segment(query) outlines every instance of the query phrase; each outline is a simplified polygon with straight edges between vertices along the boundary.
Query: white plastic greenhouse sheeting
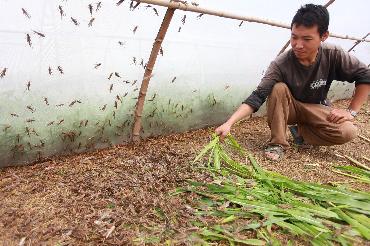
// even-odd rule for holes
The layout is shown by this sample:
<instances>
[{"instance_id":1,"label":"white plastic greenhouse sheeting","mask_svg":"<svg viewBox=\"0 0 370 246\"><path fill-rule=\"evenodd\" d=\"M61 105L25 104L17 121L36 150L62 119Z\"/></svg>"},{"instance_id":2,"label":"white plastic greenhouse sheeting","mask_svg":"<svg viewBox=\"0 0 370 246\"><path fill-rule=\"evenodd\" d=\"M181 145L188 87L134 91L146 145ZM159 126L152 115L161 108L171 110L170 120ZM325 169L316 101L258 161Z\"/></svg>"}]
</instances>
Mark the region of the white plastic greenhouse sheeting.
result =
<instances>
[{"instance_id":1,"label":"white plastic greenhouse sheeting","mask_svg":"<svg viewBox=\"0 0 370 246\"><path fill-rule=\"evenodd\" d=\"M9 0L0 0L0 70L7 69L4 77L0 79L0 166L20 164L55 154L77 152L129 141L132 125L134 108L144 70L144 66L149 57L153 42L159 28L166 9L162 7L141 5L133 11L129 10L130 1L126 0L118 7L114 1L101 1L101 8L96 11L97 3L88 1L69 1L35 0L31 1ZM289 38L290 30L245 22L239 27L239 21L204 15L198 19L198 14L176 10L163 45L163 55L159 55L150 84L143 116L143 137L187 130L221 123L257 85L263 72ZM208 0L198 2L201 7L225 11L237 14L265 18L289 24L296 11L305 1L290 0L280 1ZM329 8L331 15L330 29L335 33L361 37L370 30L369 1L365 0L350 1L336 1ZM370 44L364 43L356 47L354 53L365 63L370 63ZM350 96L352 91L338 82L335 93L331 92L331 97L342 98ZM347 49L353 45L354 41L329 39ZM28 33L32 43L31 48L26 39ZM91 2L93 11L91 16L88 6ZM64 10L64 16L60 15L59 5ZM22 7L31 17L22 14ZM74 24L71 17L78 21L79 25ZM43 33L44 38L32 31ZM323 5L325 1L312 1ZM186 13L185 24L181 23ZM92 26L87 26L93 17ZM59 65L63 73L57 69Z\"/></svg>"}]
</instances>

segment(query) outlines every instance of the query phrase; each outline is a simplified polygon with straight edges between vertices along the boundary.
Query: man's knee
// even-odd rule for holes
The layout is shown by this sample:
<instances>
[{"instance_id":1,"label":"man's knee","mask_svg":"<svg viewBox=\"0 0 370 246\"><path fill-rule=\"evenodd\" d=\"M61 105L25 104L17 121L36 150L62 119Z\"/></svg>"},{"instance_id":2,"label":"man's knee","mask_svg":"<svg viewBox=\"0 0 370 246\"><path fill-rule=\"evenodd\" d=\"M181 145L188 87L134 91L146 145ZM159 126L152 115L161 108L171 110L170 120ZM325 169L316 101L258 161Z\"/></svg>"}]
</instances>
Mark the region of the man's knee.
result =
<instances>
[{"instance_id":1,"label":"man's knee","mask_svg":"<svg viewBox=\"0 0 370 246\"><path fill-rule=\"evenodd\" d=\"M272 90L271 95L277 95L286 94L289 90L289 89L286 84L282 82L279 82L274 85Z\"/></svg>"},{"instance_id":2,"label":"man's knee","mask_svg":"<svg viewBox=\"0 0 370 246\"><path fill-rule=\"evenodd\" d=\"M340 127L341 135L340 139L339 141L343 144L348 142L352 140L357 137L357 129L353 124L352 122L348 122L348 121L343 123L341 129Z\"/></svg>"}]
</instances>

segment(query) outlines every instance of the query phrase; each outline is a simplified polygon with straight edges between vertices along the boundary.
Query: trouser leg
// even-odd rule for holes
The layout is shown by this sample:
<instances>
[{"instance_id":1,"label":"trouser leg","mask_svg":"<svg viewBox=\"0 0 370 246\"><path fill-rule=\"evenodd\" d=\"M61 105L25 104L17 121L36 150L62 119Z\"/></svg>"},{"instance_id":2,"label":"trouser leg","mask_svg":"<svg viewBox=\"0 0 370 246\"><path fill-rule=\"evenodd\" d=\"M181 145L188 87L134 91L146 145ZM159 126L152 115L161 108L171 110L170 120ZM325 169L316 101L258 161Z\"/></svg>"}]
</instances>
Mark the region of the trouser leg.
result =
<instances>
[{"instance_id":1,"label":"trouser leg","mask_svg":"<svg viewBox=\"0 0 370 246\"><path fill-rule=\"evenodd\" d=\"M271 137L269 145L274 145L278 144L285 147L289 146L287 139L287 125L297 123L296 114L296 101L291 94L286 84L281 82L275 84L269 97L267 103L267 119L271 132Z\"/></svg>"},{"instance_id":2,"label":"trouser leg","mask_svg":"<svg viewBox=\"0 0 370 246\"><path fill-rule=\"evenodd\" d=\"M278 144L285 147L289 146L287 139L287 124L298 124L298 128L299 134L303 136L305 143L316 145L334 145L343 144L355 138L357 134L357 130L353 123L348 121L338 124L329 122L327 118L330 112L330 108L320 104L313 104L303 103L295 100L286 84L284 83L276 83L267 101L267 118L271 133L270 145Z\"/></svg>"},{"instance_id":3,"label":"trouser leg","mask_svg":"<svg viewBox=\"0 0 370 246\"><path fill-rule=\"evenodd\" d=\"M316 145L334 145L343 144L355 138L357 134L357 129L352 122L346 121L340 124L333 123L328 121L327 118L330 112L330 108L319 104L315 104L299 103L299 108L300 114L298 125L299 132L303 137L305 142L309 144Z\"/></svg>"}]
</instances>

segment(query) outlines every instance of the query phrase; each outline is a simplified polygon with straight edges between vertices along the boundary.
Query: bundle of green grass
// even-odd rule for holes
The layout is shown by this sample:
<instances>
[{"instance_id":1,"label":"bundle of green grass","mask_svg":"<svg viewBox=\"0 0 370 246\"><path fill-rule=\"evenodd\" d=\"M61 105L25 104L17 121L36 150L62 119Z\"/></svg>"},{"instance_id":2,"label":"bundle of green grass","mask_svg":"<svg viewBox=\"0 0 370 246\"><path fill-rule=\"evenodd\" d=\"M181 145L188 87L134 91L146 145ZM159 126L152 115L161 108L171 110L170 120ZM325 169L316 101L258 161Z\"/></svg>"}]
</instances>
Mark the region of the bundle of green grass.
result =
<instances>
[{"instance_id":1,"label":"bundle of green grass","mask_svg":"<svg viewBox=\"0 0 370 246\"><path fill-rule=\"evenodd\" d=\"M314 245L360 245L370 239L370 194L342 186L334 186L296 181L276 173L263 170L252 156L246 152L231 135L222 144L218 136L214 136L213 140L206 146L196 158L194 162L198 163L208 155L207 170L213 175L214 181L210 183L204 183L189 181L189 187L178 189L177 192L192 192L198 194L200 198L199 206L194 210L199 219L193 223L200 229L194 235L200 240L201 244L217 241L227 242L231 245L237 244L256 245L282 245L275 235L291 234L297 240L303 240ZM361 174L369 180L370 172L362 169ZM209 223L202 218L211 217L216 218L214 223ZM240 159L249 162L244 163Z\"/></svg>"}]
</instances>

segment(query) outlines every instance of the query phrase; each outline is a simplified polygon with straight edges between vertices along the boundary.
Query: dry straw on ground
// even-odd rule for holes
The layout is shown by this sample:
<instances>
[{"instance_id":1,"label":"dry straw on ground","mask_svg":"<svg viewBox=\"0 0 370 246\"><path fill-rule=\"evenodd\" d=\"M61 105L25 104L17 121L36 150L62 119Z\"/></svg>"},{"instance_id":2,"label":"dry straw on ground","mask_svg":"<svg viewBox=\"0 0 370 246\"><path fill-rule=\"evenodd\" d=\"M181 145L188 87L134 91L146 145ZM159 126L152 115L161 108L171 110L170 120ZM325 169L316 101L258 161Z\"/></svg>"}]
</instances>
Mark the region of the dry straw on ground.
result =
<instances>
[{"instance_id":1,"label":"dry straw on ground","mask_svg":"<svg viewBox=\"0 0 370 246\"><path fill-rule=\"evenodd\" d=\"M30 166L5 168L0 170L0 241L2 245L43 245L123 245L148 242L155 244L171 239L179 245L184 244L190 245L194 243L189 235L196 229L191 223L194 218L192 207L195 198L193 194L183 194L171 197L170 192L186 183L187 179L202 181L210 181L211 177L192 167L191 163L197 153L210 139L211 128L149 139L136 146L118 146L108 149L74 156L54 158L48 161ZM236 125L232 133L244 147L255 154L258 161L265 169L279 172L293 179L324 183L347 182L362 190L369 191L369 185L354 183L351 178L332 172L332 167L336 165L350 165L351 161L340 157L346 155L365 163L370 164L363 157L369 157L369 143L360 137L349 143L341 146L323 147L307 150L299 150L293 147L288 150L283 161L278 163L267 161L263 156L262 150L269 137L269 132L265 118L253 118ZM362 136L370 139L369 109L365 107L356 121ZM340 101L336 106L345 107L349 101Z\"/></svg>"}]
</instances>

